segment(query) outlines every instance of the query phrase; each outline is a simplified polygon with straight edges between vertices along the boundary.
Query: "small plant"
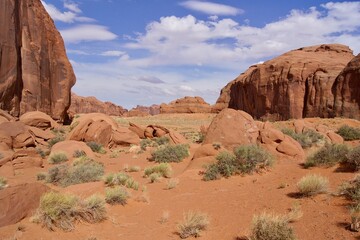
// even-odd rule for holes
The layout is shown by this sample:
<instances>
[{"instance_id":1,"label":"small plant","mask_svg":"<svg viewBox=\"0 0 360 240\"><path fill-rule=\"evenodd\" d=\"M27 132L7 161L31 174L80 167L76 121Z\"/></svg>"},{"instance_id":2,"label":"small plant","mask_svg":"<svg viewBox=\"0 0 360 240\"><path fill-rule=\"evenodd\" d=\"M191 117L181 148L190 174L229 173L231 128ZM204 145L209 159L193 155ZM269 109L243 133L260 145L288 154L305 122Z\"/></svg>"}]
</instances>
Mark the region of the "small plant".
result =
<instances>
[{"instance_id":1,"label":"small plant","mask_svg":"<svg viewBox=\"0 0 360 240\"><path fill-rule=\"evenodd\" d=\"M151 183L158 182L161 177L162 176L158 173L155 172L151 174L150 173L149 178Z\"/></svg>"},{"instance_id":2,"label":"small plant","mask_svg":"<svg viewBox=\"0 0 360 240\"><path fill-rule=\"evenodd\" d=\"M74 159L75 158L79 158L85 156L86 156L86 155L85 151L81 150L75 150L73 154Z\"/></svg>"},{"instance_id":3,"label":"small plant","mask_svg":"<svg viewBox=\"0 0 360 240\"><path fill-rule=\"evenodd\" d=\"M304 165L305 168L307 168L315 166L319 166L330 167L335 165L336 163L341 162L346 162L347 159L346 156L349 151L349 149L346 145L342 144L327 144L312 155L308 157Z\"/></svg>"},{"instance_id":4,"label":"small plant","mask_svg":"<svg viewBox=\"0 0 360 240\"><path fill-rule=\"evenodd\" d=\"M117 152L113 152L108 156L111 158L115 158L119 157L119 154Z\"/></svg>"},{"instance_id":5,"label":"small plant","mask_svg":"<svg viewBox=\"0 0 360 240\"><path fill-rule=\"evenodd\" d=\"M169 211L163 211L162 215L159 222L162 224L166 223L167 222L168 222L170 215Z\"/></svg>"},{"instance_id":6,"label":"small plant","mask_svg":"<svg viewBox=\"0 0 360 240\"><path fill-rule=\"evenodd\" d=\"M173 179L168 180L166 184L166 189L169 190L175 188L179 183L179 179L175 178L171 178Z\"/></svg>"},{"instance_id":7,"label":"small plant","mask_svg":"<svg viewBox=\"0 0 360 240\"><path fill-rule=\"evenodd\" d=\"M350 207L350 211L351 221L350 230L358 232L360 228L360 205L358 204L355 205Z\"/></svg>"},{"instance_id":8,"label":"small plant","mask_svg":"<svg viewBox=\"0 0 360 240\"><path fill-rule=\"evenodd\" d=\"M133 166L129 167L127 171L130 172L137 172L141 171L141 168L138 166Z\"/></svg>"},{"instance_id":9,"label":"small plant","mask_svg":"<svg viewBox=\"0 0 360 240\"><path fill-rule=\"evenodd\" d=\"M299 192L299 194L306 197L316 195L318 194L327 192L328 188L328 179L324 177L317 175L313 174L315 175L308 175L301 178L297 185Z\"/></svg>"},{"instance_id":10,"label":"small plant","mask_svg":"<svg viewBox=\"0 0 360 240\"><path fill-rule=\"evenodd\" d=\"M296 240L293 229L289 225L289 221L287 216L281 216L265 213L263 213L257 216L254 216L252 224L250 240Z\"/></svg>"},{"instance_id":11,"label":"small plant","mask_svg":"<svg viewBox=\"0 0 360 240\"><path fill-rule=\"evenodd\" d=\"M41 223L50 230L54 230L56 226L66 231L70 231L74 229L74 223L79 220L84 221L90 223L94 223L99 222L106 218L106 213L105 204L104 200L97 196L91 196L85 200L81 200L74 195L57 193L55 192L48 192L41 197L40 201L40 205L33 219L34 223Z\"/></svg>"},{"instance_id":12,"label":"small plant","mask_svg":"<svg viewBox=\"0 0 360 240\"><path fill-rule=\"evenodd\" d=\"M119 185L134 189L134 190L138 190L139 186L139 183L137 182L128 175L124 173L112 173L105 176L104 181L107 186L119 186Z\"/></svg>"},{"instance_id":13,"label":"small plant","mask_svg":"<svg viewBox=\"0 0 360 240\"><path fill-rule=\"evenodd\" d=\"M214 142L212 145L215 150L217 150L221 149L221 143L217 142Z\"/></svg>"},{"instance_id":14,"label":"small plant","mask_svg":"<svg viewBox=\"0 0 360 240\"><path fill-rule=\"evenodd\" d=\"M96 142L92 141L90 142L85 143L90 147L93 152L99 153L103 154L107 152L104 150L102 145Z\"/></svg>"},{"instance_id":15,"label":"small plant","mask_svg":"<svg viewBox=\"0 0 360 240\"><path fill-rule=\"evenodd\" d=\"M128 197L129 199L129 193L125 190L127 189L118 186L117 187L111 188L107 188L105 191L105 201L108 203L112 205L118 204L125 205L127 202Z\"/></svg>"},{"instance_id":16,"label":"small plant","mask_svg":"<svg viewBox=\"0 0 360 240\"><path fill-rule=\"evenodd\" d=\"M177 225L178 232L181 238L187 238L193 236L193 237L197 237L201 236L201 231L205 231L209 224L209 219L207 215L203 213L199 212L194 212L190 211L186 213L185 213L183 217L183 221Z\"/></svg>"},{"instance_id":17,"label":"small plant","mask_svg":"<svg viewBox=\"0 0 360 240\"><path fill-rule=\"evenodd\" d=\"M144 176L147 177L154 173L159 173L160 175L161 176L167 178L171 177L172 171L172 170L171 166L167 163L161 163L157 165L151 167L145 168L144 172Z\"/></svg>"},{"instance_id":18,"label":"small plant","mask_svg":"<svg viewBox=\"0 0 360 240\"><path fill-rule=\"evenodd\" d=\"M49 148L51 149L52 147L53 146L57 143L65 140L65 137L62 135L57 135L57 136L49 140L48 143Z\"/></svg>"},{"instance_id":19,"label":"small plant","mask_svg":"<svg viewBox=\"0 0 360 240\"><path fill-rule=\"evenodd\" d=\"M140 147L142 151L146 151L146 148L149 147L158 147L162 145L166 145L169 144L170 140L167 136L162 136L164 137L159 137L151 139L145 139L141 140L140 145Z\"/></svg>"},{"instance_id":20,"label":"small plant","mask_svg":"<svg viewBox=\"0 0 360 240\"><path fill-rule=\"evenodd\" d=\"M6 178L0 176L0 190L6 188L7 186L7 182Z\"/></svg>"},{"instance_id":21,"label":"small plant","mask_svg":"<svg viewBox=\"0 0 360 240\"><path fill-rule=\"evenodd\" d=\"M357 175L353 180L348 182L344 182L340 187L339 192L339 194L343 195L347 198L351 200L356 202L360 202L360 175Z\"/></svg>"},{"instance_id":22,"label":"small plant","mask_svg":"<svg viewBox=\"0 0 360 240\"><path fill-rule=\"evenodd\" d=\"M47 173L45 172L41 172L36 175L38 176L36 176L38 181L46 180L47 176Z\"/></svg>"},{"instance_id":23,"label":"small plant","mask_svg":"<svg viewBox=\"0 0 360 240\"><path fill-rule=\"evenodd\" d=\"M316 144L323 142L325 142L325 140L324 136L313 130L307 130L302 133L296 133L291 129L282 129L282 132L287 135L288 135L294 139L295 140L299 142L303 149L304 148L308 148Z\"/></svg>"},{"instance_id":24,"label":"small plant","mask_svg":"<svg viewBox=\"0 0 360 240\"><path fill-rule=\"evenodd\" d=\"M45 152L44 150L40 148L36 148L36 152L40 155L42 159L45 159L46 157L49 153L50 152Z\"/></svg>"},{"instance_id":25,"label":"small plant","mask_svg":"<svg viewBox=\"0 0 360 240\"><path fill-rule=\"evenodd\" d=\"M51 164L57 164L62 163L68 161L68 158L66 154L62 152L57 152L59 153L54 153L49 156L48 161Z\"/></svg>"},{"instance_id":26,"label":"small plant","mask_svg":"<svg viewBox=\"0 0 360 240\"><path fill-rule=\"evenodd\" d=\"M338 129L337 134L338 134L343 137L345 141L358 140L360 139L360 129L358 128L354 128L347 125L343 125Z\"/></svg>"},{"instance_id":27,"label":"small plant","mask_svg":"<svg viewBox=\"0 0 360 240\"><path fill-rule=\"evenodd\" d=\"M350 151L346 156L346 160L345 160L342 162L347 164L356 171L358 171L360 168L360 146L358 146L350 150Z\"/></svg>"},{"instance_id":28,"label":"small plant","mask_svg":"<svg viewBox=\"0 0 360 240\"><path fill-rule=\"evenodd\" d=\"M154 161L159 163L168 162L180 162L185 158L189 156L189 145L185 144L179 144L177 145L166 145L162 147L160 147L151 154Z\"/></svg>"}]
</instances>

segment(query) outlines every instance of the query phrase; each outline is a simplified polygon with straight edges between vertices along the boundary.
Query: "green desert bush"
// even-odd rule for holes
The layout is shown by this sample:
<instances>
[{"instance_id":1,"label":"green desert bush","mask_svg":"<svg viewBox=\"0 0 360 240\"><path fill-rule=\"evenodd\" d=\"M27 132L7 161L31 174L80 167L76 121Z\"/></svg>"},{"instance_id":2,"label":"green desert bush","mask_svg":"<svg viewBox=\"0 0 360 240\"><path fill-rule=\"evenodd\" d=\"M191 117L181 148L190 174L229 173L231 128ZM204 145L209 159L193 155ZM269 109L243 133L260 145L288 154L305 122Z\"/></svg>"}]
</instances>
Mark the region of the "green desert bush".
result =
<instances>
[{"instance_id":1,"label":"green desert bush","mask_svg":"<svg viewBox=\"0 0 360 240\"><path fill-rule=\"evenodd\" d=\"M356 171L358 171L360 168L360 146L357 146L349 151L349 152L346 156L346 160L345 160L342 162L347 164Z\"/></svg>"},{"instance_id":2,"label":"green desert bush","mask_svg":"<svg viewBox=\"0 0 360 240\"><path fill-rule=\"evenodd\" d=\"M216 158L216 162L207 166L204 176L204 180L213 180L218 179L222 176L225 177L229 177L236 174L247 174L265 169L273 164L273 157L267 152L260 147L256 145L244 145L238 147L234 149L233 153L228 152L224 151L219 153Z\"/></svg>"},{"instance_id":3,"label":"green desert bush","mask_svg":"<svg viewBox=\"0 0 360 240\"><path fill-rule=\"evenodd\" d=\"M151 174L150 173L149 178L151 183L158 182L161 177L162 176L158 173L155 172Z\"/></svg>"},{"instance_id":4,"label":"green desert bush","mask_svg":"<svg viewBox=\"0 0 360 240\"><path fill-rule=\"evenodd\" d=\"M124 187L117 186L113 188L107 188L105 191L105 201L110 204L113 205L119 204L124 205L127 203L127 199L129 198L129 194Z\"/></svg>"},{"instance_id":5,"label":"green desert bush","mask_svg":"<svg viewBox=\"0 0 360 240\"><path fill-rule=\"evenodd\" d=\"M295 240L296 238L293 229L289 225L289 220L287 216L281 216L265 213L263 213L257 216L254 216L252 224L250 240Z\"/></svg>"},{"instance_id":6,"label":"green desert bush","mask_svg":"<svg viewBox=\"0 0 360 240\"><path fill-rule=\"evenodd\" d=\"M314 174L303 176L297 184L297 187L300 195L306 197L316 195L318 194L327 192L329 182L327 178Z\"/></svg>"},{"instance_id":7,"label":"green desert bush","mask_svg":"<svg viewBox=\"0 0 360 240\"><path fill-rule=\"evenodd\" d=\"M48 145L50 149L57 143L65 140L65 137L62 135L58 135L48 141Z\"/></svg>"},{"instance_id":8,"label":"green desert bush","mask_svg":"<svg viewBox=\"0 0 360 240\"><path fill-rule=\"evenodd\" d=\"M48 161L51 164L57 164L62 163L68 161L68 157L67 156L64 152L56 152L58 153L54 153L49 156Z\"/></svg>"},{"instance_id":9,"label":"green desert bush","mask_svg":"<svg viewBox=\"0 0 360 240\"><path fill-rule=\"evenodd\" d=\"M104 166L100 163L88 158L84 157L78 160L73 162L72 166L64 165L60 165L49 169L46 180L47 182L60 185L64 187L77 184L89 182L99 181L104 173Z\"/></svg>"},{"instance_id":10,"label":"green desert bush","mask_svg":"<svg viewBox=\"0 0 360 240\"><path fill-rule=\"evenodd\" d=\"M107 152L104 150L102 145L96 142L92 141L85 143L90 147L93 152L99 153L103 154Z\"/></svg>"},{"instance_id":11,"label":"green desert bush","mask_svg":"<svg viewBox=\"0 0 360 240\"><path fill-rule=\"evenodd\" d=\"M41 172L37 173L36 177L38 181L46 180L47 176L47 173L45 172Z\"/></svg>"},{"instance_id":12,"label":"green desert bush","mask_svg":"<svg viewBox=\"0 0 360 240\"><path fill-rule=\"evenodd\" d=\"M305 168L307 168L315 166L322 166L329 167L333 166L337 163L341 162L345 162L347 160L346 156L349 151L349 147L347 145L341 144L327 144L321 148L313 154L308 157L304 165Z\"/></svg>"},{"instance_id":13,"label":"green desert bush","mask_svg":"<svg viewBox=\"0 0 360 240\"><path fill-rule=\"evenodd\" d=\"M141 171L141 167L139 166L130 166L127 171L130 172L137 172Z\"/></svg>"},{"instance_id":14,"label":"green desert bush","mask_svg":"<svg viewBox=\"0 0 360 240\"><path fill-rule=\"evenodd\" d=\"M185 213L183 217L183 221L177 225L177 229L180 237L184 239L184 238L193 237L197 237L201 236L201 231L205 231L208 226L210 222L208 217L207 214L206 214L199 212L194 212L190 211L186 213Z\"/></svg>"},{"instance_id":15,"label":"green desert bush","mask_svg":"<svg viewBox=\"0 0 360 240\"><path fill-rule=\"evenodd\" d=\"M160 163L160 164L150 167L145 168L144 172L144 176L147 177L154 173L158 173L163 177L167 178L171 177L172 172L172 168L171 168L170 164L166 163Z\"/></svg>"},{"instance_id":16,"label":"green desert bush","mask_svg":"<svg viewBox=\"0 0 360 240\"><path fill-rule=\"evenodd\" d=\"M360 129L358 128L351 127L347 125L343 125L338 129L337 134L338 134L344 138L344 140L348 141L355 140L359 140L360 138Z\"/></svg>"},{"instance_id":17,"label":"green desert bush","mask_svg":"<svg viewBox=\"0 0 360 240\"><path fill-rule=\"evenodd\" d=\"M3 177L0 176L0 190L6 188L7 186L7 179Z\"/></svg>"},{"instance_id":18,"label":"green desert bush","mask_svg":"<svg viewBox=\"0 0 360 240\"><path fill-rule=\"evenodd\" d=\"M288 135L298 142L299 142L303 149L304 148L308 148L316 144L318 144L324 142L325 142L325 140L324 136L317 132L313 130L305 130L304 132L300 133L296 133L294 130L285 128L287 129L285 129L280 130L285 134Z\"/></svg>"},{"instance_id":19,"label":"green desert bush","mask_svg":"<svg viewBox=\"0 0 360 240\"><path fill-rule=\"evenodd\" d=\"M343 195L350 200L360 203L360 175L357 175L354 179L348 182L345 182L341 184L339 191L340 194Z\"/></svg>"},{"instance_id":20,"label":"green desert bush","mask_svg":"<svg viewBox=\"0 0 360 240\"><path fill-rule=\"evenodd\" d=\"M36 213L33 218L33 222L40 223L46 227L50 230L55 230L55 227L59 228L66 231L70 231L74 229L74 223L78 221L82 221L90 223L94 223L99 222L105 219L106 217L105 201L98 196L94 195L84 200L82 200L73 195L67 194L63 194L55 192L48 192L41 197L39 207Z\"/></svg>"},{"instance_id":21,"label":"green desert bush","mask_svg":"<svg viewBox=\"0 0 360 240\"><path fill-rule=\"evenodd\" d=\"M121 173L111 173L106 176L105 175L104 182L106 185L107 186L125 186L129 188L131 188L135 190L138 190L139 186L139 183L135 181L132 177L124 173L120 172Z\"/></svg>"},{"instance_id":22,"label":"green desert bush","mask_svg":"<svg viewBox=\"0 0 360 240\"><path fill-rule=\"evenodd\" d=\"M73 154L74 159L75 158L79 158L85 156L86 156L86 155L85 151L81 150L75 150Z\"/></svg>"},{"instance_id":23,"label":"green desert bush","mask_svg":"<svg viewBox=\"0 0 360 240\"><path fill-rule=\"evenodd\" d=\"M155 150L151 155L152 155L152 159L156 162L160 163L173 162L180 162L185 158L189 156L189 145L185 144L180 144L176 145L164 145Z\"/></svg>"},{"instance_id":24,"label":"green desert bush","mask_svg":"<svg viewBox=\"0 0 360 240\"><path fill-rule=\"evenodd\" d=\"M162 136L164 137L158 137L151 139L145 139L141 140L140 144L141 150L145 151L147 147L158 147L162 145L166 145L169 144L170 140L167 136Z\"/></svg>"}]
</instances>

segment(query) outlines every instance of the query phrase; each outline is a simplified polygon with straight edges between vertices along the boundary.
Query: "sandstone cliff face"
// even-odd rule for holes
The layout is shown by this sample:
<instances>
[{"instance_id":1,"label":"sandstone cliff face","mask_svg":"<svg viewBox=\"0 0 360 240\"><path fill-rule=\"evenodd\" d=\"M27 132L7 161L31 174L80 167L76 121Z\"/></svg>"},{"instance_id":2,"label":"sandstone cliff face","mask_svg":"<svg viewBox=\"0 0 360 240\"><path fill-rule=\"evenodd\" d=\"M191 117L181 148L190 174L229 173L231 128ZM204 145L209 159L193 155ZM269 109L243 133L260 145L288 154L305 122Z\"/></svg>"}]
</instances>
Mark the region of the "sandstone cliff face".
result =
<instances>
[{"instance_id":1,"label":"sandstone cliff face","mask_svg":"<svg viewBox=\"0 0 360 240\"><path fill-rule=\"evenodd\" d=\"M52 20L44 8L39 0L0 0L0 7L0 108L8 111L14 116L18 116L26 112L38 110L47 113L53 118L62 121L67 118L67 110L70 105L70 92L71 88L75 83L75 76L71 65L66 55L63 41Z\"/></svg>"},{"instance_id":2,"label":"sandstone cliff face","mask_svg":"<svg viewBox=\"0 0 360 240\"><path fill-rule=\"evenodd\" d=\"M338 44L326 44L316 46L306 47L291 51L262 64L252 66L245 72L222 89L221 94L216 104L213 108L214 113L224 108L228 107L245 111L257 119L285 120L292 118L319 117L329 117L333 115L333 110L334 98L331 89L336 78L349 61L354 57L351 50L346 46Z\"/></svg>"},{"instance_id":3,"label":"sandstone cliff face","mask_svg":"<svg viewBox=\"0 0 360 240\"><path fill-rule=\"evenodd\" d=\"M352 118L360 119L360 111L359 113L360 100L360 54L351 60L336 79L332 89L333 94L335 99L334 104L334 112L336 116L342 116Z\"/></svg>"},{"instance_id":4,"label":"sandstone cliff face","mask_svg":"<svg viewBox=\"0 0 360 240\"><path fill-rule=\"evenodd\" d=\"M117 116L122 116L123 114L127 112L127 110L110 102L103 102L94 97L82 97L72 93L71 96L71 105L69 109L69 111L70 115L74 115L80 113L103 113L108 115Z\"/></svg>"},{"instance_id":5,"label":"sandstone cliff face","mask_svg":"<svg viewBox=\"0 0 360 240\"><path fill-rule=\"evenodd\" d=\"M124 115L127 117L141 117L145 116L154 115L160 114L160 106L155 104L152 105L148 107L146 106L137 105L135 108L133 108Z\"/></svg>"},{"instance_id":6,"label":"sandstone cliff face","mask_svg":"<svg viewBox=\"0 0 360 240\"><path fill-rule=\"evenodd\" d=\"M211 112L211 106L207 103L200 97L190 97L186 96L186 97L173 101L168 104L161 104L160 107L160 112L161 114L168 113L207 113Z\"/></svg>"}]
</instances>

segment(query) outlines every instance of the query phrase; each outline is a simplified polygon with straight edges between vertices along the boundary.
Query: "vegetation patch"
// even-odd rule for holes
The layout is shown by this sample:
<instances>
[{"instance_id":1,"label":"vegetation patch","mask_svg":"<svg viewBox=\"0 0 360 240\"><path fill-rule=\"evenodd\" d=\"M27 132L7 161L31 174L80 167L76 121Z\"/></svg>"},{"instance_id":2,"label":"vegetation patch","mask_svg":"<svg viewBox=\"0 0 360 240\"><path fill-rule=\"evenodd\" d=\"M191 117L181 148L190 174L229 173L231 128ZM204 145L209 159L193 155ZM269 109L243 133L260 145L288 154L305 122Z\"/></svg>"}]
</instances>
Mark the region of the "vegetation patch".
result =
<instances>
[{"instance_id":1,"label":"vegetation patch","mask_svg":"<svg viewBox=\"0 0 360 240\"><path fill-rule=\"evenodd\" d=\"M250 240L296 240L296 238L293 229L289 225L289 218L286 216L281 216L265 213L260 214L262 215L254 216L252 224Z\"/></svg>"},{"instance_id":2,"label":"vegetation patch","mask_svg":"<svg viewBox=\"0 0 360 240\"><path fill-rule=\"evenodd\" d=\"M172 168L171 168L170 164L166 163L161 163L157 165L151 167L145 168L144 172L144 176L147 177L154 173L157 173L162 177L168 178L171 177L172 172Z\"/></svg>"},{"instance_id":3,"label":"vegetation patch","mask_svg":"<svg viewBox=\"0 0 360 240\"><path fill-rule=\"evenodd\" d=\"M327 178L314 174L313 174L302 177L300 180L297 184L299 194L306 197L316 195L318 194L327 192L328 188L328 183L329 183Z\"/></svg>"},{"instance_id":4,"label":"vegetation patch","mask_svg":"<svg viewBox=\"0 0 360 240\"><path fill-rule=\"evenodd\" d=\"M218 179L222 177L229 177L233 175L240 174L249 174L254 172L258 172L262 170L267 168L272 165L274 161L272 156L267 152L260 147L256 145L244 145L238 147L234 149L233 153L228 152L224 151L219 153L216 158L216 162L207 166L203 179L207 181L212 180Z\"/></svg>"},{"instance_id":5,"label":"vegetation patch","mask_svg":"<svg viewBox=\"0 0 360 240\"><path fill-rule=\"evenodd\" d=\"M323 147L307 158L306 163L305 161L304 167L307 168L315 166L321 166L330 167L340 162L346 162L347 159L346 156L349 151L349 147L347 145L341 144L328 144Z\"/></svg>"},{"instance_id":6,"label":"vegetation patch","mask_svg":"<svg viewBox=\"0 0 360 240\"><path fill-rule=\"evenodd\" d=\"M138 190L139 186L139 183L135 181L132 177L126 174L127 173L111 173L106 176L105 175L104 182L106 185L107 186L123 186L134 189L134 190Z\"/></svg>"},{"instance_id":7,"label":"vegetation patch","mask_svg":"<svg viewBox=\"0 0 360 240\"><path fill-rule=\"evenodd\" d=\"M162 146L157 149L151 154L152 156L152 160L159 163L176 162L180 162L185 158L189 156L189 145L185 144L180 144L176 145L168 145Z\"/></svg>"},{"instance_id":8,"label":"vegetation patch","mask_svg":"<svg viewBox=\"0 0 360 240\"><path fill-rule=\"evenodd\" d=\"M97 153L104 154L106 153L105 149L102 148L104 147L100 144L96 142L92 141L85 143L90 147L92 151Z\"/></svg>"},{"instance_id":9,"label":"vegetation patch","mask_svg":"<svg viewBox=\"0 0 360 240\"><path fill-rule=\"evenodd\" d=\"M75 158L79 158L88 155L84 152L86 151L80 150L75 150L73 154L74 159Z\"/></svg>"},{"instance_id":10,"label":"vegetation patch","mask_svg":"<svg viewBox=\"0 0 360 240\"><path fill-rule=\"evenodd\" d=\"M345 141L358 140L360 139L360 129L358 128L351 127L347 125L344 125L340 127L336 133L343 137L343 138Z\"/></svg>"},{"instance_id":11,"label":"vegetation patch","mask_svg":"<svg viewBox=\"0 0 360 240\"><path fill-rule=\"evenodd\" d=\"M7 179L3 177L0 176L0 190L6 188L7 186Z\"/></svg>"},{"instance_id":12,"label":"vegetation patch","mask_svg":"<svg viewBox=\"0 0 360 240\"><path fill-rule=\"evenodd\" d=\"M209 223L209 219L207 215L203 213L199 212L194 212L190 211L186 213L185 213L183 217L183 221L177 225L177 227L179 235L182 239L190 237L197 237L201 236L201 232L204 231L208 227Z\"/></svg>"},{"instance_id":13,"label":"vegetation patch","mask_svg":"<svg viewBox=\"0 0 360 240\"><path fill-rule=\"evenodd\" d=\"M95 161L87 157L83 157L78 160L73 162L73 163L70 167L67 165L61 165L50 168L46 180L47 182L60 185L64 187L77 184L89 182L99 181L104 173L104 168L102 164Z\"/></svg>"},{"instance_id":14,"label":"vegetation patch","mask_svg":"<svg viewBox=\"0 0 360 240\"><path fill-rule=\"evenodd\" d=\"M166 189L169 190L175 188L179 183L179 179L175 178L171 178L173 179L168 180L166 184Z\"/></svg>"},{"instance_id":15,"label":"vegetation patch","mask_svg":"<svg viewBox=\"0 0 360 240\"><path fill-rule=\"evenodd\" d=\"M39 207L33 219L33 222L40 223L44 226L50 230L55 230L56 227L66 231L70 231L74 229L74 223L78 221L82 221L90 223L96 223L101 221L105 219L106 217L105 201L101 197L97 195L90 196L89 198L82 200L73 195L67 194L63 194L55 192L48 192L41 197Z\"/></svg>"},{"instance_id":16,"label":"vegetation patch","mask_svg":"<svg viewBox=\"0 0 360 240\"><path fill-rule=\"evenodd\" d=\"M294 130L286 128L281 130L284 134L288 135L298 142L299 142L303 149L304 148L309 148L317 144L323 143L326 141L325 140L324 136L317 132L313 130L305 130L305 131L301 133L296 133Z\"/></svg>"},{"instance_id":17,"label":"vegetation patch","mask_svg":"<svg viewBox=\"0 0 360 240\"><path fill-rule=\"evenodd\" d=\"M145 139L141 140L140 144L141 150L146 151L146 148L149 147L158 147L160 146L169 144L170 140L167 136L161 136L163 137L159 137L151 139Z\"/></svg>"},{"instance_id":18,"label":"vegetation patch","mask_svg":"<svg viewBox=\"0 0 360 240\"><path fill-rule=\"evenodd\" d=\"M41 172L37 174L36 177L38 181L41 181L46 180L47 176L47 173L45 172Z\"/></svg>"},{"instance_id":19,"label":"vegetation patch","mask_svg":"<svg viewBox=\"0 0 360 240\"><path fill-rule=\"evenodd\" d=\"M52 147L53 146L57 143L65 140L65 137L62 135L57 135L57 136L49 140L48 143L49 148L51 149Z\"/></svg>"},{"instance_id":20,"label":"vegetation patch","mask_svg":"<svg viewBox=\"0 0 360 240\"><path fill-rule=\"evenodd\" d=\"M353 180L348 182L344 182L340 187L339 192L342 196L343 195L350 200L357 202L355 203L360 203L360 175L357 175Z\"/></svg>"},{"instance_id":21,"label":"vegetation patch","mask_svg":"<svg viewBox=\"0 0 360 240\"><path fill-rule=\"evenodd\" d=\"M360 170L360 146L358 146L349 151L350 152L346 155L346 159L342 162L348 164L352 169L356 171Z\"/></svg>"},{"instance_id":22,"label":"vegetation patch","mask_svg":"<svg viewBox=\"0 0 360 240\"><path fill-rule=\"evenodd\" d=\"M117 186L113 188L107 188L105 191L105 201L110 204L113 205L119 204L124 205L126 204L129 197L129 194L124 187Z\"/></svg>"},{"instance_id":23,"label":"vegetation patch","mask_svg":"<svg viewBox=\"0 0 360 240\"><path fill-rule=\"evenodd\" d=\"M48 161L51 164L57 164L62 163L68 161L68 159L67 155L63 152L57 152L59 153L54 153L49 156Z\"/></svg>"}]
</instances>

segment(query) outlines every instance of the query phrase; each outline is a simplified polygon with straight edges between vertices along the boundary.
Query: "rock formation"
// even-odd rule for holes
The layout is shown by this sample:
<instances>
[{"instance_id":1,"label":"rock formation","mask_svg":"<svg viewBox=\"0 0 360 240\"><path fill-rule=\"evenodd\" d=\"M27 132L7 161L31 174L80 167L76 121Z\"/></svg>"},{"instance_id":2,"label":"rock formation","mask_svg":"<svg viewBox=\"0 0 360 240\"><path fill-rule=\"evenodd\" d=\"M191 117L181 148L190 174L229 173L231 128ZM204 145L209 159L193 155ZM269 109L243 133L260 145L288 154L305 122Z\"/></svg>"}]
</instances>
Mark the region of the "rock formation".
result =
<instances>
[{"instance_id":1,"label":"rock formation","mask_svg":"<svg viewBox=\"0 0 360 240\"><path fill-rule=\"evenodd\" d=\"M211 106L202 99L204 98L198 97L190 97L186 96L186 97L173 101L168 104L161 104L160 107L160 112L161 114L168 113L207 113L211 112Z\"/></svg>"},{"instance_id":2,"label":"rock formation","mask_svg":"<svg viewBox=\"0 0 360 240\"><path fill-rule=\"evenodd\" d=\"M138 117L151 115L155 115L160 114L160 106L155 104L154 104L149 107L138 105L134 108L133 108L128 112L125 115L125 116L130 117Z\"/></svg>"},{"instance_id":3,"label":"rock formation","mask_svg":"<svg viewBox=\"0 0 360 240\"><path fill-rule=\"evenodd\" d=\"M245 111L257 119L284 120L292 118L319 117L328 117L333 115L334 98L331 89L336 78L349 61L354 57L351 50L346 46L338 44L325 44L316 46L306 47L291 51L262 64L252 66L245 72L222 89L221 94L216 104L213 108L213 112L217 112L224 108L228 107Z\"/></svg>"},{"instance_id":4,"label":"rock formation","mask_svg":"<svg viewBox=\"0 0 360 240\"><path fill-rule=\"evenodd\" d=\"M120 106L115 105L114 103L108 102L103 102L94 97L85 97L79 96L72 92L71 97L71 105L69 111L70 115L74 115L80 113L103 113L107 115L116 116L123 116L123 114L127 112L127 110Z\"/></svg>"},{"instance_id":5,"label":"rock formation","mask_svg":"<svg viewBox=\"0 0 360 240\"><path fill-rule=\"evenodd\" d=\"M360 54L351 60L336 79L332 89L333 94L335 99L334 104L334 115L339 116L360 119L359 107L360 105Z\"/></svg>"},{"instance_id":6,"label":"rock formation","mask_svg":"<svg viewBox=\"0 0 360 240\"><path fill-rule=\"evenodd\" d=\"M75 76L71 65L66 55L64 43L51 18L39 0L1 0L0 6L0 108L9 111L12 116L20 116L26 112L39 110L48 114L54 119L62 121L67 119L67 110L70 105L70 92L71 88L75 83Z\"/></svg>"}]
</instances>

